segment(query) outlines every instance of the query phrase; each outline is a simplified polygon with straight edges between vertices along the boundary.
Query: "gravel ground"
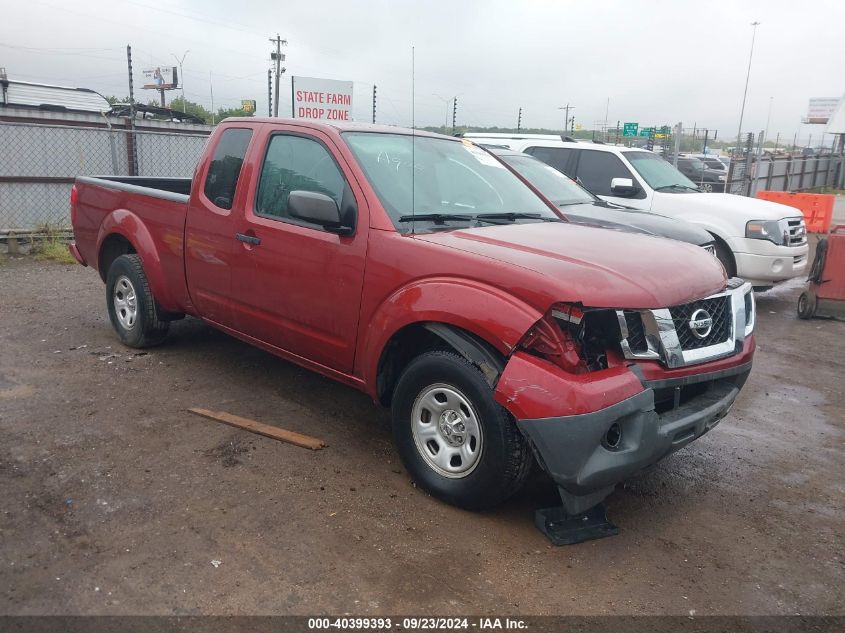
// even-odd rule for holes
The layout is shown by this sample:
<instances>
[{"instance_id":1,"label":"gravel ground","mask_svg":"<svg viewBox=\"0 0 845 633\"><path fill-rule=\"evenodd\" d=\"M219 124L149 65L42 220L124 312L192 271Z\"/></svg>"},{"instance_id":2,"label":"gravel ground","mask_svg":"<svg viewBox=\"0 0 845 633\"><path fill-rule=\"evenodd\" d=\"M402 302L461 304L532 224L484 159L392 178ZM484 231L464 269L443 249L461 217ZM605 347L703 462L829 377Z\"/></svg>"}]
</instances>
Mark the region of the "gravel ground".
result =
<instances>
[{"instance_id":1,"label":"gravel ground","mask_svg":"<svg viewBox=\"0 0 845 633\"><path fill-rule=\"evenodd\" d=\"M569 547L553 548L533 526L533 509L556 503L554 488L540 478L498 510L475 515L444 505L414 487L392 450L387 415L361 394L250 347L191 319L176 323L166 345L143 353L120 346L107 323L103 285L92 270L19 258L0 263L0 614L397 614L495 613L500 614L844 614L845 458L845 323L830 320L798 321L794 315L800 280L759 296L758 351L754 371L730 415L714 431L618 489L608 500L609 515L622 529L620 536ZM190 406L224 410L323 438L331 446L315 453L186 414Z\"/></svg>"}]
</instances>

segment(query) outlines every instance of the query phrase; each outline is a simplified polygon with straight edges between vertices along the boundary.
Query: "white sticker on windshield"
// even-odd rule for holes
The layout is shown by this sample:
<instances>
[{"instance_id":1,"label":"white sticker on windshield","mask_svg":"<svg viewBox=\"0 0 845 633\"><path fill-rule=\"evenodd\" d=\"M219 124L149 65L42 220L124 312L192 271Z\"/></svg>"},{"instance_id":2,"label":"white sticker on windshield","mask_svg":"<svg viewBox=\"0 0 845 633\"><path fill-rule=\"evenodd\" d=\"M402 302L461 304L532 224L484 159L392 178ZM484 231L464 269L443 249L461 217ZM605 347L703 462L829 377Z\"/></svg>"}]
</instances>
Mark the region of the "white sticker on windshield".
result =
<instances>
[{"instance_id":1,"label":"white sticker on windshield","mask_svg":"<svg viewBox=\"0 0 845 633\"><path fill-rule=\"evenodd\" d=\"M467 141L463 141L463 146L469 152L481 163L488 166L503 168L505 167L491 155L482 149Z\"/></svg>"}]
</instances>

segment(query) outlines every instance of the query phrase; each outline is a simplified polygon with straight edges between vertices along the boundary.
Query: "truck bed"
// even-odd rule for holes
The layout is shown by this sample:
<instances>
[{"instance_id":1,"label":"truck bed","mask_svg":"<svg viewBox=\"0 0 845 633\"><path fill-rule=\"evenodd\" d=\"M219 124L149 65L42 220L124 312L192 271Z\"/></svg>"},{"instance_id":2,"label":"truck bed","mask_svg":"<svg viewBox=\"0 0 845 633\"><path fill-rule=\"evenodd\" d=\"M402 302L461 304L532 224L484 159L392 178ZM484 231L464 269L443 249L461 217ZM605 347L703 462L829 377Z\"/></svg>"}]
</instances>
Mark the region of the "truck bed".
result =
<instances>
[{"instance_id":1,"label":"truck bed","mask_svg":"<svg viewBox=\"0 0 845 633\"><path fill-rule=\"evenodd\" d=\"M107 270L101 269L101 240L104 235L121 236L134 245L143 260L159 260L158 273L161 277L150 280L160 289L157 299L165 311L182 312L189 303L185 279L183 255L184 243L184 228L191 186L191 178L112 177L76 177L77 204L73 222L76 247L87 264L98 270L102 278L106 276Z\"/></svg>"},{"instance_id":2,"label":"truck bed","mask_svg":"<svg viewBox=\"0 0 845 633\"><path fill-rule=\"evenodd\" d=\"M160 195L167 194L179 196L176 200L186 202L191 190L192 178L186 178L129 176L92 176L90 177L78 177L76 182L85 182L114 189L169 199L175 199L169 195Z\"/></svg>"}]
</instances>

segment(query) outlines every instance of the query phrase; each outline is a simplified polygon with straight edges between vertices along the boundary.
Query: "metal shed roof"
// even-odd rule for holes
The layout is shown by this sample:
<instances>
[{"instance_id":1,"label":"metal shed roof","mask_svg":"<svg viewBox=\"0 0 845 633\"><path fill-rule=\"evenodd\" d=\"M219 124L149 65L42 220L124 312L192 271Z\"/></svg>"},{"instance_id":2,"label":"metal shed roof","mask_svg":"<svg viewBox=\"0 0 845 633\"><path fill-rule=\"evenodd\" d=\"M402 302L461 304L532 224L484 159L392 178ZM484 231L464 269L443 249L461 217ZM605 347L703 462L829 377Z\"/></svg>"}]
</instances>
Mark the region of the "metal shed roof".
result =
<instances>
[{"instance_id":1,"label":"metal shed roof","mask_svg":"<svg viewBox=\"0 0 845 633\"><path fill-rule=\"evenodd\" d=\"M33 107L44 109L65 110L89 112L106 112L110 111L110 105L103 96L90 89L48 85L12 80L3 80L2 85L2 105L9 105Z\"/></svg>"}]
</instances>

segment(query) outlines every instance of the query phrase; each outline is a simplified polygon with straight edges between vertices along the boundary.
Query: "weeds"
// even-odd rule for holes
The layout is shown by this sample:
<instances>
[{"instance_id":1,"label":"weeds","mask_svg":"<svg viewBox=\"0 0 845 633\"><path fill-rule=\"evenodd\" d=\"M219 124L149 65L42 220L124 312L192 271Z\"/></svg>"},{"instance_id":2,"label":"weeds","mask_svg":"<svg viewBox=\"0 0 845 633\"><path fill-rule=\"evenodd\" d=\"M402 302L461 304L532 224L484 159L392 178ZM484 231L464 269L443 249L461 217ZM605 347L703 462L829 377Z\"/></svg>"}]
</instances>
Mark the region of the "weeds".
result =
<instances>
[{"instance_id":1,"label":"weeds","mask_svg":"<svg viewBox=\"0 0 845 633\"><path fill-rule=\"evenodd\" d=\"M39 261L49 260L64 264L74 264L77 262L70 253L68 249L68 232L49 225L45 225L38 230L41 235L40 237L34 238L31 251Z\"/></svg>"}]
</instances>

